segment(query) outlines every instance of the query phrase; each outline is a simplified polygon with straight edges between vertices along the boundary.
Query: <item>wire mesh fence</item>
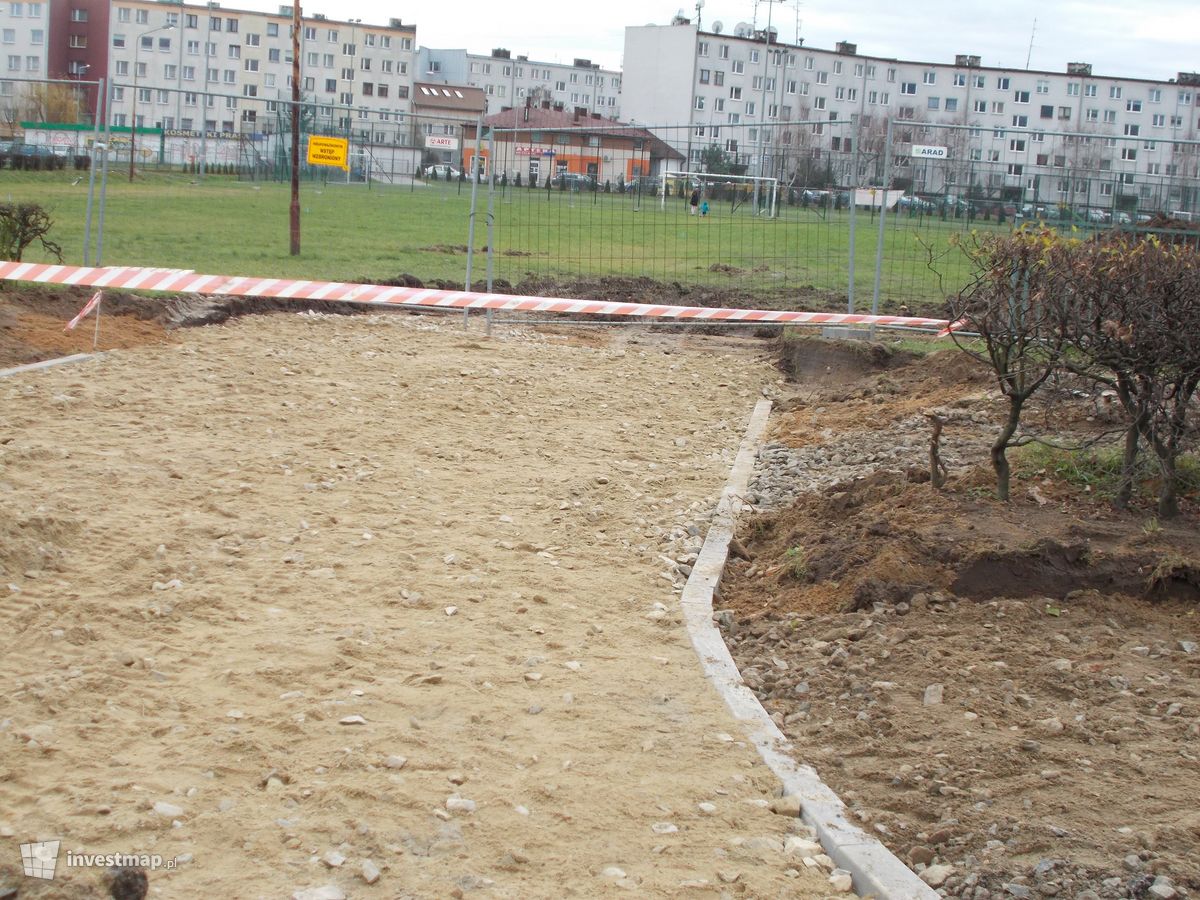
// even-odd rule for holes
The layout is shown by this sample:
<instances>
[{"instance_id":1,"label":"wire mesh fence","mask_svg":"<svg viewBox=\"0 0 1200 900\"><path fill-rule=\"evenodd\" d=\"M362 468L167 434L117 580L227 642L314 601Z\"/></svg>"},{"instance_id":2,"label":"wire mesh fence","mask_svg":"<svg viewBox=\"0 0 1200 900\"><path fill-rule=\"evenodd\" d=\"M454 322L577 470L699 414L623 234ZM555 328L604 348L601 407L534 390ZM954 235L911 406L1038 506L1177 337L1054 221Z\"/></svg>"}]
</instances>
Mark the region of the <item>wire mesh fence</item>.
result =
<instances>
[{"instance_id":1,"label":"wire mesh fence","mask_svg":"<svg viewBox=\"0 0 1200 900\"><path fill-rule=\"evenodd\" d=\"M904 306L937 307L968 282L970 262L960 248L964 237L1031 225L1070 229L1084 237L1109 229L1155 233L1165 221L1193 221L1200 203L1200 142L1127 135L1042 131L1029 127L991 128L858 118L852 121L809 121L768 128L745 125L627 128L587 123L571 128L493 128L482 153L489 156L495 230L487 249L495 277L514 284L529 278L639 276L686 285L720 286L759 302L805 305L814 301L894 310Z\"/></svg>"},{"instance_id":2,"label":"wire mesh fence","mask_svg":"<svg viewBox=\"0 0 1200 900\"><path fill-rule=\"evenodd\" d=\"M1121 134L1041 130L1027 125L987 127L861 116L848 120L810 120L765 126L738 123L632 126L566 113L567 125L522 123L520 109L486 128L478 115L446 116L365 110L304 100L300 105L301 175L308 183L389 188L380 218L414 217L438 226L400 246L418 276L465 281L532 290L573 279L627 279L630 292L651 299L657 283L708 289L707 302L800 307L930 311L966 284L971 272L961 242L1030 225L1069 229L1083 238L1109 230L1168 235L1170 239L1200 242L1200 230L1178 231L1200 217L1200 141L1157 137L1154 123ZM196 176L228 174L242 181L289 181L291 162L291 103L285 100L117 83L108 86L116 105L136 98L134 130L110 115L97 130L94 113L76 101L69 116L14 98L5 113L18 142L85 162L102 158L119 172L157 170ZM350 147L346 169L306 165L302 151L310 136L345 137ZM99 82L66 83L32 92L76 100L98 92ZM147 198L130 194L119 214L140 217ZM311 195L304 205L316 215L342 215Z\"/></svg>"}]
</instances>

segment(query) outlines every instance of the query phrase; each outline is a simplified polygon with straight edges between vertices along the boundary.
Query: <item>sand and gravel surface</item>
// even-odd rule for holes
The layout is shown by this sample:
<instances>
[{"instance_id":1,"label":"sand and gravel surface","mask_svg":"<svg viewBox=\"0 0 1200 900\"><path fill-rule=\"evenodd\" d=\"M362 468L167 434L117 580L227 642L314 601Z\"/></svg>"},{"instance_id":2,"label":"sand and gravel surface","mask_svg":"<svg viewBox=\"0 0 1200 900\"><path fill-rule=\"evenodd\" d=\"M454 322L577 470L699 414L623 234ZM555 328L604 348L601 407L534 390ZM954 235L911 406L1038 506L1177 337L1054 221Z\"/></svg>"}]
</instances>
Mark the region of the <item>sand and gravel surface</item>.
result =
<instances>
[{"instance_id":1,"label":"sand and gravel surface","mask_svg":"<svg viewBox=\"0 0 1200 900\"><path fill-rule=\"evenodd\" d=\"M590 341L514 331L493 336L403 314L352 318L282 313L180 332L174 341L0 382L0 889L16 883L22 897L95 896L102 873L61 867L54 883L20 876L18 842L61 838L64 851L157 853L179 865L151 873L151 897L349 896L366 897L822 896L830 885L782 850L797 821L764 808L778 787L704 678L677 615L675 564L694 544L725 479L754 401L776 377L765 359L728 341Z\"/></svg>"}]
</instances>

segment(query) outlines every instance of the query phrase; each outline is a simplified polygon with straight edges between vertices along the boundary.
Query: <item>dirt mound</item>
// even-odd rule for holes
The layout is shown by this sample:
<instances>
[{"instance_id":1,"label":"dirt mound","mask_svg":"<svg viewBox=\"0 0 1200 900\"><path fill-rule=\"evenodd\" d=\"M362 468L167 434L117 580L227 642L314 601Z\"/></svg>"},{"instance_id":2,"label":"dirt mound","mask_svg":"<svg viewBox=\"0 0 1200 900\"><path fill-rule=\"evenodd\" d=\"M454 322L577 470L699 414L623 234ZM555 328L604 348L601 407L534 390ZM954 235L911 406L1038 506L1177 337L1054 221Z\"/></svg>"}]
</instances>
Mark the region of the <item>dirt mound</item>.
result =
<instances>
[{"instance_id":1,"label":"dirt mound","mask_svg":"<svg viewBox=\"0 0 1200 900\"><path fill-rule=\"evenodd\" d=\"M780 338L780 366L793 380L806 382L826 380L841 382L905 365L917 358L914 354L901 350L897 350L877 342L829 340L815 336L790 335Z\"/></svg>"},{"instance_id":2,"label":"dirt mound","mask_svg":"<svg viewBox=\"0 0 1200 900\"><path fill-rule=\"evenodd\" d=\"M1090 589L1128 596L1169 598L1195 602L1200 600L1194 567L1184 562L1174 565L1170 551L1161 551L1157 557L1140 552L1096 557L1088 543L1061 544L1051 539L1041 539L1031 548L987 550L970 559L958 571L949 588L957 595L979 599L990 599L998 596L1019 597L1041 596L1064 597L1075 590Z\"/></svg>"},{"instance_id":3,"label":"dirt mound","mask_svg":"<svg viewBox=\"0 0 1200 900\"><path fill-rule=\"evenodd\" d=\"M731 605L746 614L786 610L859 610L877 603L901 604L920 591L943 590L974 599L1045 596L1061 599L1080 589L1093 589L1124 596L1200 600L1189 559L1200 559L1200 540L1185 522L1154 537L1111 523L1116 515L1097 502L1085 520L1059 506L1044 505L1045 495L1017 497L1007 505L976 496L978 484L986 484L987 472L977 470L955 479L941 494L901 473L885 472L817 494L803 495L793 507L753 519L743 539L756 561L726 585ZM1028 535L1043 535L1032 546Z\"/></svg>"},{"instance_id":4,"label":"dirt mound","mask_svg":"<svg viewBox=\"0 0 1200 900\"><path fill-rule=\"evenodd\" d=\"M75 353L91 352L96 332L94 314L72 331L65 331L65 325L81 310L94 290L73 288L55 289L22 286L20 290L0 293L0 369ZM162 301L130 294L106 292L102 302L98 349L127 349L171 340L164 322Z\"/></svg>"}]
</instances>

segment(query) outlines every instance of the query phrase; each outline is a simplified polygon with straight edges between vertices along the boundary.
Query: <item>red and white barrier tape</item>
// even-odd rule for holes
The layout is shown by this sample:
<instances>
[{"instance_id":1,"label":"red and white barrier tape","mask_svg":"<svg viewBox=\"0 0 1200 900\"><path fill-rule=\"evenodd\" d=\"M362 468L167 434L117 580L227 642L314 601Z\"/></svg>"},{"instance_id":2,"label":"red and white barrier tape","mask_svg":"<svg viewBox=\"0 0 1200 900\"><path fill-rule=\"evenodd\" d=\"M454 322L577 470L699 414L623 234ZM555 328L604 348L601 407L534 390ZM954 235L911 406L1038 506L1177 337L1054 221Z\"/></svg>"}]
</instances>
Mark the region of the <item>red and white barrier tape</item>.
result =
<instances>
[{"instance_id":1,"label":"red and white barrier tape","mask_svg":"<svg viewBox=\"0 0 1200 900\"><path fill-rule=\"evenodd\" d=\"M73 319L68 322L63 331L69 331L74 329L91 311L99 306L101 300L102 292L98 290L88 302Z\"/></svg>"},{"instance_id":2,"label":"red and white barrier tape","mask_svg":"<svg viewBox=\"0 0 1200 900\"><path fill-rule=\"evenodd\" d=\"M920 317L765 310L717 307L695 307L549 298L364 284L197 274L189 270L134 267L80 267L0 261L0 279L116 289L304 300L339 301L371 304L445 308L687 319L706 321L748 321L827 325L860 324L945 329L953 327L947 320Z\"/></svg>"}]
</instances>

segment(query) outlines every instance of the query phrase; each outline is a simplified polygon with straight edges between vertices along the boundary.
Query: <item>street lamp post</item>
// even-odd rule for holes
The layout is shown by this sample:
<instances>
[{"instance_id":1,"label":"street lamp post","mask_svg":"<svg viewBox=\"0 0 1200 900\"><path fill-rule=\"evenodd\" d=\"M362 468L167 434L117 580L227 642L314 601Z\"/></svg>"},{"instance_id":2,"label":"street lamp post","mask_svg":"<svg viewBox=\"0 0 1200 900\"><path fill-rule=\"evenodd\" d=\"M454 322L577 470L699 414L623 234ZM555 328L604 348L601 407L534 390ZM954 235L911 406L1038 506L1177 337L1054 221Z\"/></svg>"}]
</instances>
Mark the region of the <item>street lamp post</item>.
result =
<instances>
[{"instance_id":1,"label":"street lamp post","mask_svg":"<svg viewBox=\"0 0 1200 900\"><path fill-rule=\"evenodd\" d=\"M129 180L132 184L134 179L135 167L136 134L137 124L138 78L138 60L142 38L159 31L172 30L175 25L167 24L149 30L138 35L136 39L135 49L133 91L131 114L130 152L129 167Z\"/></svg>"}]
</instances>

